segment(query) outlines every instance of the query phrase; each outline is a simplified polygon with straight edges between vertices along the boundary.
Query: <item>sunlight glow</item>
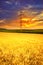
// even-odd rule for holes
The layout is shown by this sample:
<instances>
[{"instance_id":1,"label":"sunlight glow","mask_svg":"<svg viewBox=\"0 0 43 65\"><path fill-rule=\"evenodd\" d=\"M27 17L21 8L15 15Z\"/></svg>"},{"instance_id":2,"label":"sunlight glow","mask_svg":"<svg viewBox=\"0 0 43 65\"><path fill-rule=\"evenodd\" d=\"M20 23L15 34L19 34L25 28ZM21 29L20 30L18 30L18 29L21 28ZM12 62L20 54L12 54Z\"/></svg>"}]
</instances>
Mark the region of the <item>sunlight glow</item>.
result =
<instances>
[{"instance_id":1,"label":"sunlight glow","mask_svg":"<svg viewBox=\"0 0 43 65\"><path fill-rule=\"evenodd\" d=\"M29 18L22 18L22 21L29 21Z\"/></svg>"}]
</instances>

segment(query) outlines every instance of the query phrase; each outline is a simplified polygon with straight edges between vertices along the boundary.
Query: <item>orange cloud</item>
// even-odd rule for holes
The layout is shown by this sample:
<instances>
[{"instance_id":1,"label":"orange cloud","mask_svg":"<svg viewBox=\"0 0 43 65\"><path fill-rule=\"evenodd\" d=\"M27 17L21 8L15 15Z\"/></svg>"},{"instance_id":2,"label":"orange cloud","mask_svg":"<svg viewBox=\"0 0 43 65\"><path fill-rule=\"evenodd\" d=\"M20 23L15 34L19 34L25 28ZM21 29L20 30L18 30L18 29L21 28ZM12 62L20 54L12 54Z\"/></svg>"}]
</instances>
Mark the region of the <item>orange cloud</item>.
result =
<instances>
[{"instance_id":1,"label":"orange cloud","mask_svg":"<svg viewBox=\"0 0 43 65\"><path fill-rule=\"evenodd\" d=\"M35 28L42 28L43 30L43 11L41 11L41 13L37 15L33 15L37 13L38 12L34 12L26 10L22 10L22 15L19 14L21 14L21 11L17 12L18 14L18 19L14 20L15 19L10 20L4 20L6 19L0 20L0 23L6 22L7 23L5 24L4 24L1 26L0 27L9 28L20 28L20 23L21 25L20 21L22 21L22 28L30 28L28 29ZM21 16L21 18L19 17ZM8 24L7 22L8 21ZM42 23L42 24L41 25L41 23Z\"/></svg>"},{"instance_id":2,"label":"orange cloud","mask_svg":"<svg viewBox=\"0 0 43 65\"><path fill-rule=\"evenodd\" d=\"M1 20L0 19L0 23L6 22L5 21L5 19Z\"/></svg>"}]
</instances>

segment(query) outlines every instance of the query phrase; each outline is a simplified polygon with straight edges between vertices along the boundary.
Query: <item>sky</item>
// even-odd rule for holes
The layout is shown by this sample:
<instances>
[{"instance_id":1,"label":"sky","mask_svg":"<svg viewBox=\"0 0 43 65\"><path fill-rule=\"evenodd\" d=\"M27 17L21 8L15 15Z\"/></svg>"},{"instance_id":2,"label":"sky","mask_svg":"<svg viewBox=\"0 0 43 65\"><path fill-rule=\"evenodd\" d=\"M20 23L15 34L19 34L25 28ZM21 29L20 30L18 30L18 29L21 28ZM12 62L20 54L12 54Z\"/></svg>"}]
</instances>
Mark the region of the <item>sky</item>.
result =
<instances>
[{"instance_id":1,"label":"sky","mask_svg":"<svg viewBox=\"0 0 43 65\"><path fill-rule=\"evenodd\" d=\"M32 28L33 30L33 28L37 29L35 28L39 28L43 29L43 0L0 0L0 28L19 28L20 26L20 22L22 18L22 28L27 28L31 29Z\"/></svg>"}]
</instances>

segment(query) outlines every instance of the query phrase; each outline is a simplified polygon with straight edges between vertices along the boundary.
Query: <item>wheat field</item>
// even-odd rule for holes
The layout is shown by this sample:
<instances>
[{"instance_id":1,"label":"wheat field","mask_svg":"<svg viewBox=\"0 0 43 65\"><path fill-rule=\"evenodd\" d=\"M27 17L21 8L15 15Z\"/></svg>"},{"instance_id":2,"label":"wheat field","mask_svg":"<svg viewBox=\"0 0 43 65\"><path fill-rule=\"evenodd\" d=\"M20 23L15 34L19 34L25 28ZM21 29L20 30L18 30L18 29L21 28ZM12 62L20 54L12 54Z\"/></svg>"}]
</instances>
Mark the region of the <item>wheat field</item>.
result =
<instances>
[{"instance_id":1,"label":"wheat field","mask_svg":"<svg viewBox=\"0 0 43 65\"><path fill-rule=\"evenodd\" d=\"M43 34L34 34L20 33L10 33L0 32L0 65L43 65Z\"/></svg>"}]
</instances>

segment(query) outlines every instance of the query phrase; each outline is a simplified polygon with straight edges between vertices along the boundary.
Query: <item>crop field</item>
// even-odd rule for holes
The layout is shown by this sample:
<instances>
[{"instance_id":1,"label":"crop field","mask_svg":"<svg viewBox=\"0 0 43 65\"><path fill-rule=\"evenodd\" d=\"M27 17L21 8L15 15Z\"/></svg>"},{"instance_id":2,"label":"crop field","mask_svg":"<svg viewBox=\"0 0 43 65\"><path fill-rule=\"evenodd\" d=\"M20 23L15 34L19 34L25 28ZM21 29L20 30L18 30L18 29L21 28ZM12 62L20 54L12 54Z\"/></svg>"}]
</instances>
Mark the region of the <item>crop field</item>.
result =
<instances>
[{"instance_id":1,"label":"crop field","mask_svg":"<svg viewBox=\"0 0 43 65\"><path fill-rule=\"evenodd\" d=\"M43 65L43 34L36 34L22 33L10 33L4 32L0 32L0 65Z\"/></svg>"}]
</instances>

